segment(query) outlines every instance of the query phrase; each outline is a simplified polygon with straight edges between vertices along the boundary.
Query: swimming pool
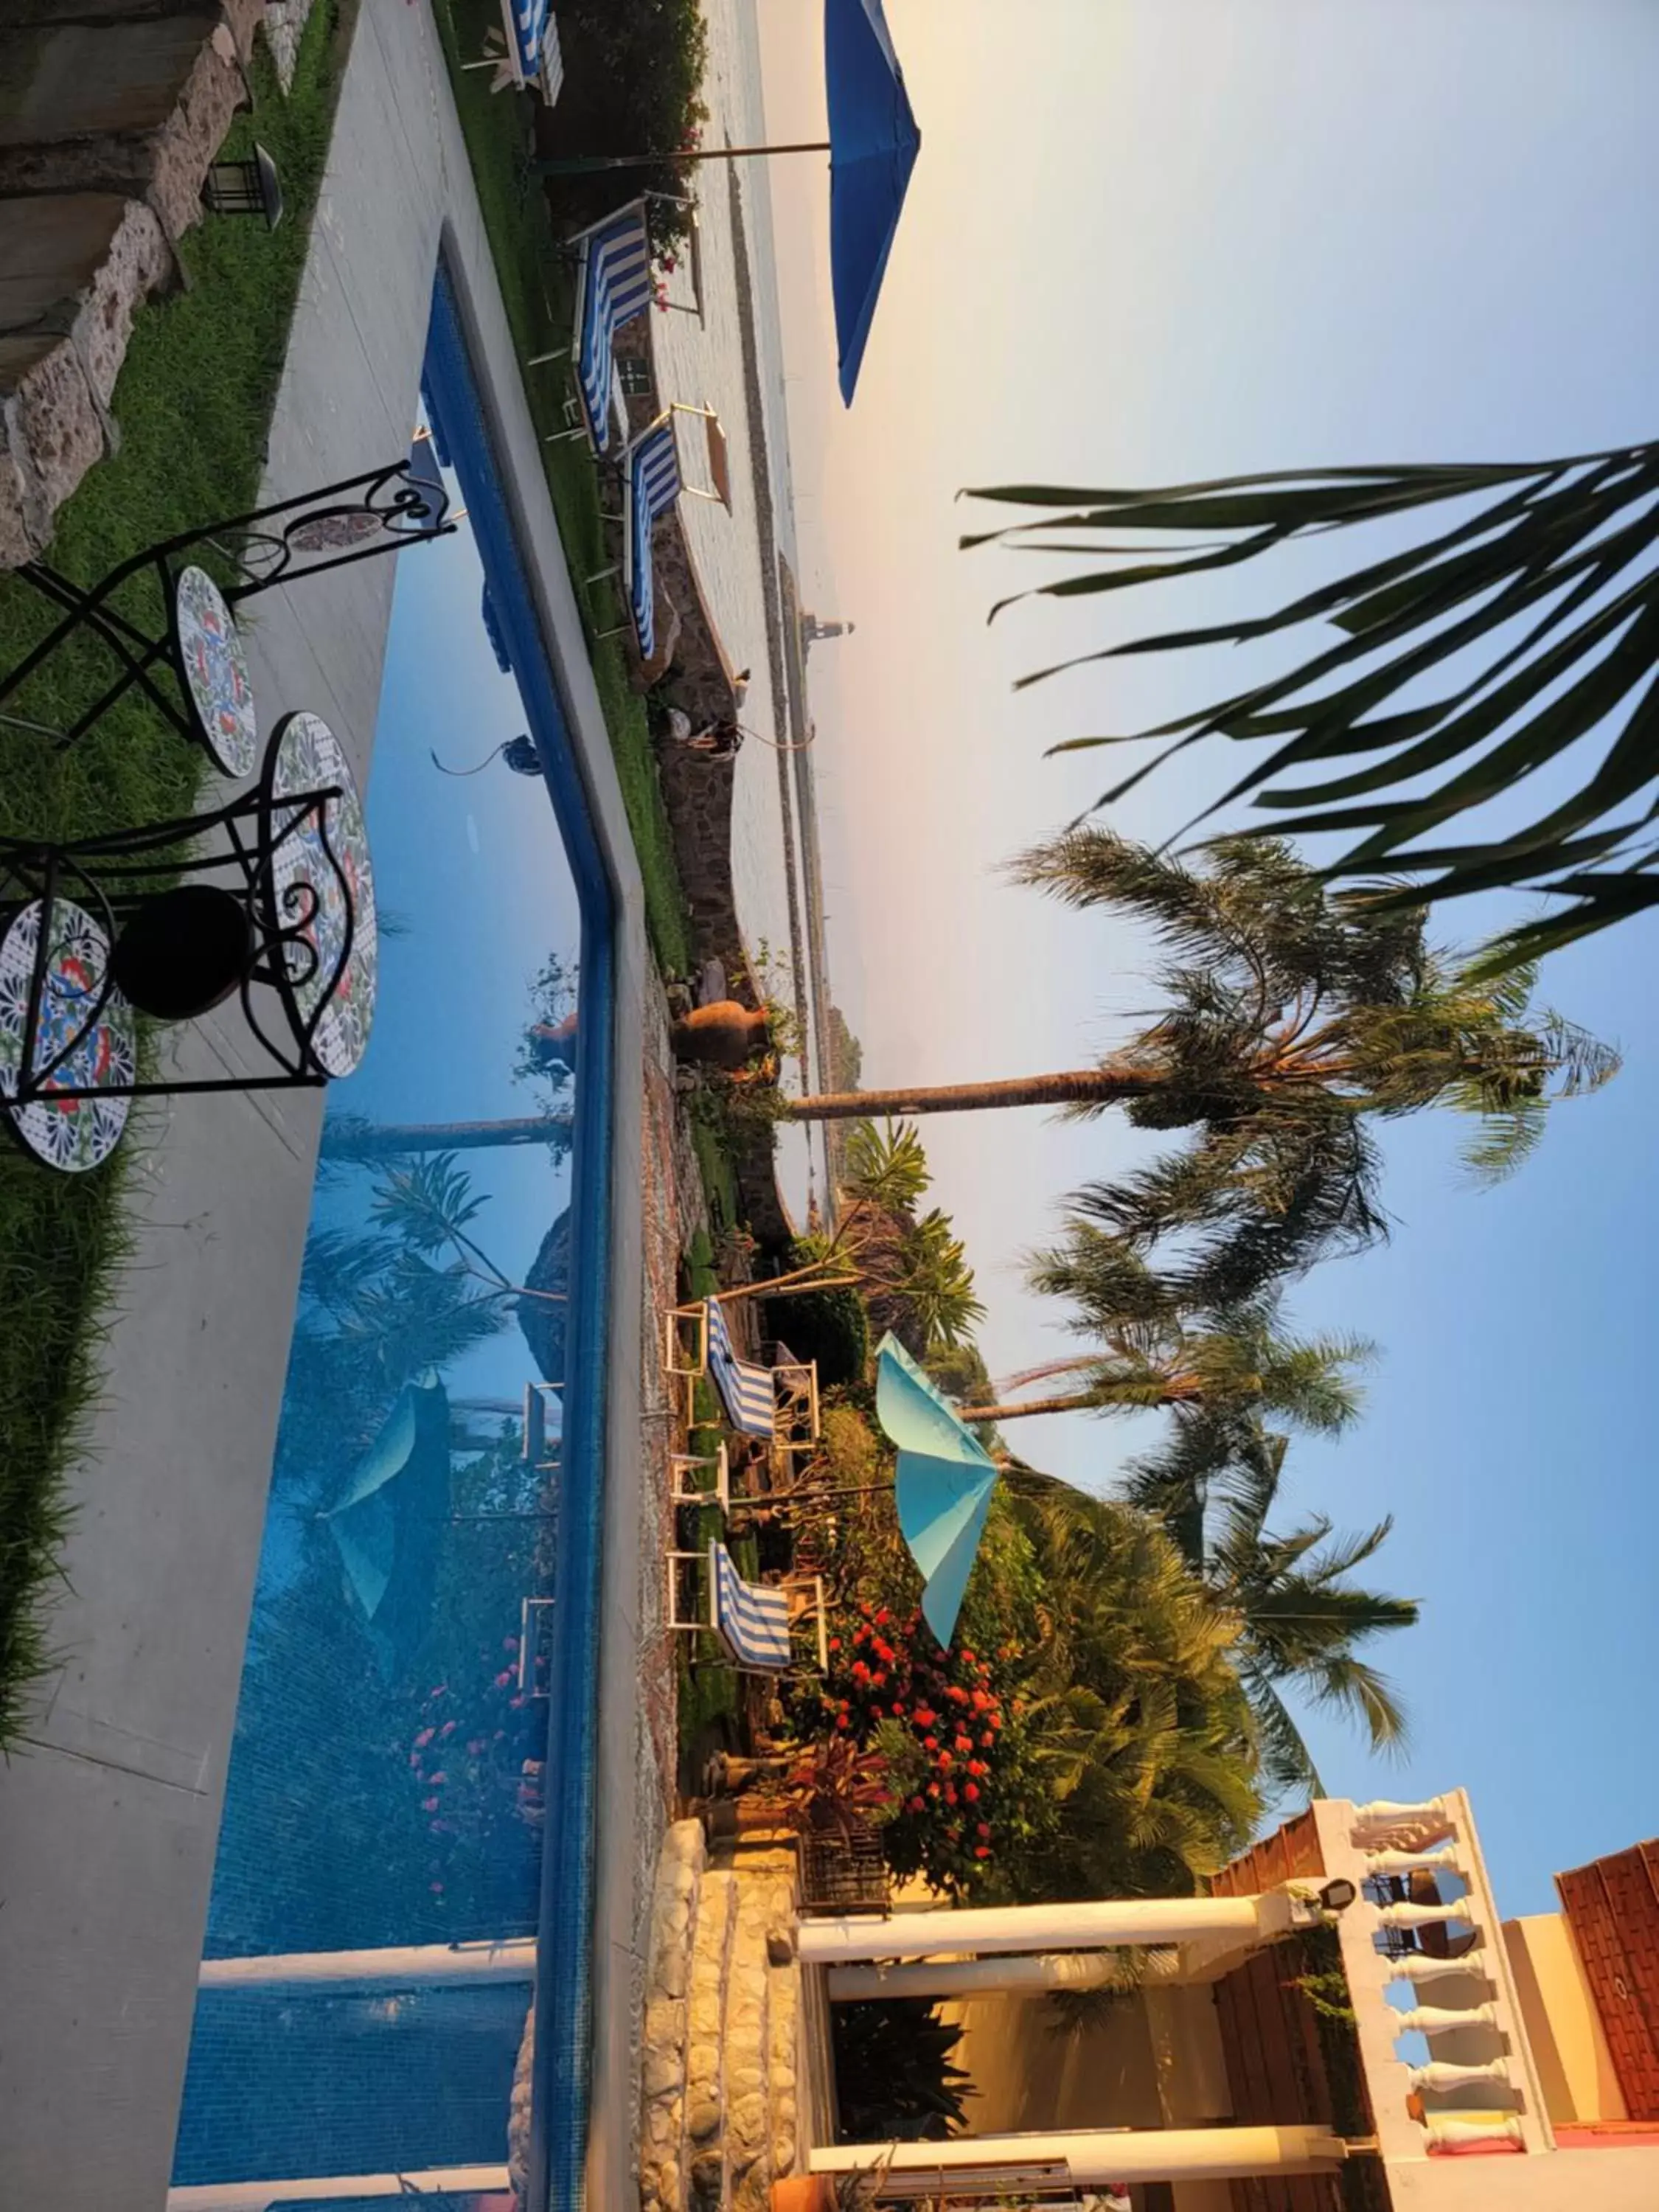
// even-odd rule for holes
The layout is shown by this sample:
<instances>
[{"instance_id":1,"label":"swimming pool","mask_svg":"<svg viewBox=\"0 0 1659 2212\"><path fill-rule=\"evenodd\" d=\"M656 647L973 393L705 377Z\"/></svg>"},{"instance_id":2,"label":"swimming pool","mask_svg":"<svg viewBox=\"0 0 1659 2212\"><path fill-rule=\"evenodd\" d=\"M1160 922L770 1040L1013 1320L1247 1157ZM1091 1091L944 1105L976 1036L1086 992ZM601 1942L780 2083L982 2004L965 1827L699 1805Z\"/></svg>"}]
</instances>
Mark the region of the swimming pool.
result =
<instances>
[{"instance_id":1,"label":"swimming pool","mask_svg":"<svg viewBox=\"0 0 1659 2212\"><path fill-rule=\"evenodd\" d=\"M427 345L418 466L442 473L466 517L455 537L400 555L367 806L382 928L380 997L360 1074L330 1094L232 1756L172 2181L179 2205L352 2204L425 2175L426 2201L482 2207L516 2182L533 2204L579 2203L587 2100L596 1659L610 1181L611 896L447 278L440 273Z\"/></svg>"}]
</instances>

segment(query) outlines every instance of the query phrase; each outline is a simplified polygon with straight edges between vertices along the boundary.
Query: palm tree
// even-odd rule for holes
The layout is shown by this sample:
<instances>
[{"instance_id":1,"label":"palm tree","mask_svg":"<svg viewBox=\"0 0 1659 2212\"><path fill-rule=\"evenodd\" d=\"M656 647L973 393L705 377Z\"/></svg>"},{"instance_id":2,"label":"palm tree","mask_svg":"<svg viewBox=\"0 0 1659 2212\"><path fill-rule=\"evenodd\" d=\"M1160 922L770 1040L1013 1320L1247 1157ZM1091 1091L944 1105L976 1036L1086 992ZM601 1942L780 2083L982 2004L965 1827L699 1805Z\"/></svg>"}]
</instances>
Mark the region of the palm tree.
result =
<instances>
[{"instance_id":1,"label":"palm tree","mask_svg":"<svg viewBox=\"0 0 1659 2212\"><path fill-rule=\"evenodd\" d=\"M565 1100L574 1072L577 1041L579 966L552 952L529 986L531 1012L513 1070L514 1080L545 1092L543 1111L526 1116L433 1124L383 1124L349 1114L331 1114L324 1126L320 1155L327 1162L367 1164L429 1153L535 1145L547 1145L556 1163L569 1154L574 1122Z\"/></svg>"},{"instance_id":2,"label":"palm tree","mask_svg":"<svg viewBox=\"0 0 1659 2212\"><path fill-rule=\"evenodd\" d=\"M1376 1751L1398 1747L1404 1741L1407 1722L1387 1680L1355 1653L1358 1645L1417 1622L1418 1603L1352 1585L1349 1577L1379 1551L1393 1524L1386 1518L1359 1535L1336 1535L1328 1517L1314 1515L1282 1535L1266 1525L1278 1501L1288 1439L1266 1431L1257 1419L1229 1415L1180 1420L1161 1451L1132 1464L1124 1484L1127 1500L1160 1520L1218 1607L1240 1626L1237 1660L1260 1734L1265 1778L1274 1794L1322 1791L1317 1769L1283 1696L1288 1688L1357 1720Z\"/></svg>"},{"instance_id":3,"label":"palm tree","mask_svg":"<svg viewBox=\"0 0 1659 2212\"><path fill-rule=\"evenodd\" d=\"M350 1115L331 1115L324 1127L321 1151L324 1160L363 1164L431 1153L535 1145L550 1146L556 1158L569 1150L574 1124L571 1115L544 1114L528 1116L433 1124L383 1124Z\"/></svg>"},{"instance_id":4,"label":"palm tree","mask_svg":"<svg viewBox=\"0 0 1659 2212\"><path fill-rule=\"evenodd\" d=\"M848 1135L842 1191L844 1201L832 1251L856 1267L873 1289L872 1317L884 1319L884 1310L897 1306L901 1316L886 1311L887 1325L902 1317L901 1334L913 1334L919 1350L955 1349L965 1340L985 1310L976 1294L963 1241L956 1236L951 1221L939 1208L918 1215L917 1207L933 1177L914 1124L889 1121L882 1130L868 1121L857 1123Z\"/></svg>"},{"instance_id":5,"label":"palm tree","mask_svg":"<svg viewBox=\"0 0 1659 2212\"><path fill-rule=\"evenodd\" d=\"M1659 772L1659 446L1651 443L1537 463L1293 471L1148 490L1002 487L973 495L1042 511L1040 519L964 539L1126 558L1127 565L1067 575L1039 592L1067 598L1237 565L1303 537L1407 514L1437 516L1423 542L1370 562L1260 617L1159 635L1079 657L1084 659L1264 638L1327 620L1338 632L1288 672L1139 736L1169 740L1156 758L1211 737L1269 746L1217 803L1252 793L1286 834L1358 833L1333 872L1364 878L1381 867L1431 872L1431 881L1404 896L1422 901L1501 886L1534 887L1571 902L1509 933L1504 954L1534 957L1659 902L1653 787ZM1421 842L1553 762L1604 724L1611 741L1574 791L1518 831L1439 844ZM1183 541L1170 548L1101 542L1101 532ZM1151 770L1143 765L1102 795L1110 805ZM1419 679L1435 684L1435 696L1401 702ZM1116 738L1079 738L1054 750L1115 743ZM1426 792L1410 788L1422 775L1439 775ZM1275 781L1302 768L1312 780Z\"/></svg>"},{"instance_id":6,"label":"palm tree","mask_svg":"<svg viewBox=\"0 0 1659 2212\"><path fill-rule=\"evenodd\" d=\"M1082 1387L1048 1397L959 1408L959 1418L969 1423L997 1423L1035 1413L1182 1407L1255 1408L1320 1433L1335 1434L1358 1415L1361 1395L1352 1371L1371 1362L1375 1348L1365 1340L1348 1336L1296 1337L1279 1328L1274 1299L1265 1297L1204 1325L1174 1323L1163 1331L1086 1317L1077 1325L1097 1331L1103 1340L1101 1352L1049 1364L1009 1379L1014 1389L1063 1374L1080 1374Z\"/></svg>"},{"instance_id":7,"label":"palm tree","mask_svg":"<svg viewBox=\"0 0 1659 2212\"><path fill-rule=\"evenodd\" d=\"M986 1310L975 1294L974 1273L967 1261L965 1244L954 1232L951 1219L936 1207L906 1227L898 1243L898 1269L892 1288L909 1305L927 1346L951 1349L965 1341Z\"/></svg>"},{"instance_id":8,"label":"palm tree","mask_svg":"<svg viewBox=\"0 0 1659 2212\"><path fill-rule=\"evenodd\" d=\"M1035 1553L1046 1636L1029 1683L1028 1723L1049 1790L1052 1826L1030 1838L1004 1870L1012 1895L1047 1899L1188 1893L1245 1845L1260 1814L1254 1723L1236 1663L1239 1624L1212 1602L1165 1533L1144 1515L1014 1468L1006 1480L1011 1505Z\"/></svg>"},{"instance_id":9,"label":"palm tree","mask_svg":"<svg viewBox=\"0 0 1659 2212\"><path fill-rule=\"evenodd\" d=\"M833 1118L1059 1103L1084 1117L1121 1105L1136 1127L1188 1133L1186 1150L1081 1195L1084 1209L1136 1243L1179 1227L1200 1239L1184 1275L1193 1304L1236 1304L1336 1245L1365 1243L1384 1230L1374 1195L1379 1164L1369 1122L1444 1103L1478 1118L1473 1163L1487 1176L1512 1167L1536 1139L1549 1102L1597 1088L1618 1068L1618 1055L1551 1011L1532 1011L1533 971L1523 966L1490 975L1480 957L1448 957L1426 945L1423 910L1339 898L1285 843L1268 839L1218 843L1194 866L1099 828L1079 828L1026 854L1015 872L1075 907L1118 914L1149 927L1163 954L1156 975L1165 1005L1121 1054L1096 1067L1008 1082L812 1097L787 1102L797 1118Z\"/></svg>"}]
</instances>

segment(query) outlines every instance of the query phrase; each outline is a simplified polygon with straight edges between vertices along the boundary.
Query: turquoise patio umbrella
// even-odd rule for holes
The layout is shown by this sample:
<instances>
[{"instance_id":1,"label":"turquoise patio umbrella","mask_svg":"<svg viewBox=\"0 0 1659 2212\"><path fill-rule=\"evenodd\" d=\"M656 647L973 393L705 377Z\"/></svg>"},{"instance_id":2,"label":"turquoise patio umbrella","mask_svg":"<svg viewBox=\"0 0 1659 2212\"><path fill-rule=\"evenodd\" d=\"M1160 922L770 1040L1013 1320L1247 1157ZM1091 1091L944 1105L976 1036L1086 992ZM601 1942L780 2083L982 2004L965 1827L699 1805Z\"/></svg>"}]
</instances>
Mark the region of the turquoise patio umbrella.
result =
<instances>
[{"instance_id":1,"label":"turquoise patio umbrella","mask_svg":"<svg viewBox=\"0 0 1659 2212\"><path fill-rule=\"evenodd\" d=\"M418 1645L429 1622L441 1550L452 1522L450 1420L447 1396L434 1374L405 1385L380 1431L359 1462L332 1504L322 1515L338 1552L346 1583L383 1664L394 1669L406 1662Z\"/></svg>"},{"instance_id":2,"label":"turquoise patio umbrella","mask_svg":"<svg viewBox=\"0 0 1659 2212\"><path fill-rule=\"evenodd\" d=\"M981 1537L999 1468L926 1375L890 1333L878 1346L877 1408L881 1427L898 1449L895 1493L902 1534L926 1581L921 1610L939 1644L948 1648Z\"/></svg>"}]
</instances>

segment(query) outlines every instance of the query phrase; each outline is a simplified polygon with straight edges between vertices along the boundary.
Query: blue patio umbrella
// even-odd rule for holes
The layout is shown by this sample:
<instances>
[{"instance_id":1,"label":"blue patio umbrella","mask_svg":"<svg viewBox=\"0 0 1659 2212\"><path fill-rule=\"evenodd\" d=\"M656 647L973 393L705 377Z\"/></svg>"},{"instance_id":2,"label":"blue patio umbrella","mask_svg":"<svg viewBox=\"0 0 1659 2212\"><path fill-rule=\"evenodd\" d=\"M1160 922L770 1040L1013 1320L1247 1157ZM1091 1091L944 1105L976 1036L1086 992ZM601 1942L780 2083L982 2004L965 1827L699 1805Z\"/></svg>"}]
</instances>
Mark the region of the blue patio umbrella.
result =
<instances>
[{"instance_id":1,"label":"blue patio umbrella","mask_svg":"<svg viewBox=\"0 0 1659 2212\"><path fill-rule=\"evenodd\" d=\"M890 1333L878 1346L877 1408L881 1427L898 1449L895 1493L902 1534L926 1581L921 1610L939 1644L948 1648L981 1540L998 1473L997 1465Z\"/></svg>"},{"instance_id":2,"label":"blue patio umbrella","mask_svg":"<svg viewBox=\"0 0 1659 2212\"><path fill-rule=\"evenodd\" d=\"M830 264L837 332L839 381L843 400L850 405L888 259L921 139L880 0L825 0L823 17L829 140L789 143L734 145L660 154L595 155L535 160L530 166L534 174L566 175L644 167L662 161L677 165L809 152L829 152L831 174Z\"/></svg>"},{"instance_id":3,"label":"blue patio umbrella","mask_svg":"<svg viewBox=\"0 0 1659 2212\"><path fill-rule=\"evenodd\" d=\"M839 351L839 381L843 401L850 404L904 198L921 141L879 0L826 0L824 16L825 61L831 161L830 266Z\"/></svg>"}]
</instances>

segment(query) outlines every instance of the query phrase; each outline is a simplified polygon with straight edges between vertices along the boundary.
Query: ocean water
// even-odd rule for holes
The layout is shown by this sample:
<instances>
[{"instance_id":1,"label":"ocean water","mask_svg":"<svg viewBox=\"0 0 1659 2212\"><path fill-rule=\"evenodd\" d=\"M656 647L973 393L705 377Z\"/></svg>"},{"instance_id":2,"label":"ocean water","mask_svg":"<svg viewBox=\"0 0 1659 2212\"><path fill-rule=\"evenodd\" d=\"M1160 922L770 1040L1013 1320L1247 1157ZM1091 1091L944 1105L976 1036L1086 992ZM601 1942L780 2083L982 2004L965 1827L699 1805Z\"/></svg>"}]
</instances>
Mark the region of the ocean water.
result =
<instances>
[{"instance_id":1,"label":"ocean water","mask_svg":"<svg viewBox=\"0 0 1659 2212\"><path fill-rule=\"evenodd\" d=\"M698 183L703 316L673 309L653 315L653 338L662 396L715 410L727 441L734 510L691 497L680 503L684 526L711 614L732 670L751 672L742 721L755 735L738 757L732 817L732 860L738 916L751 958L768 951L774 978L787 981L790 969L789 889L779 771L781 757L759 739L787 738L786 702L775 697L769 670L761 540L754 499L754 455L744 374L727 164L709 162ZM798 573L766 162L738 162L755 300L757 353L775 534L779 552ZM765 143L766 127L753 0L708 0L709 68L703 96L710 112L704 144ZM777 1178L793 1218L804 1224L809 1199L826 1189L822 1131L785 1127L779 1131ZM686 418L678 430L687 482L705 482L702 425ZM805 1085L799 1061L784 1072L787 1089L824 1088L824 1073L809 1042ZM694 294L684 265L669 280L670 300L689 305ZM811 1036L809 975L802 1029ZM797 884L798 911L805 917L805 884Z\"/></svg>"}]
</instances>

